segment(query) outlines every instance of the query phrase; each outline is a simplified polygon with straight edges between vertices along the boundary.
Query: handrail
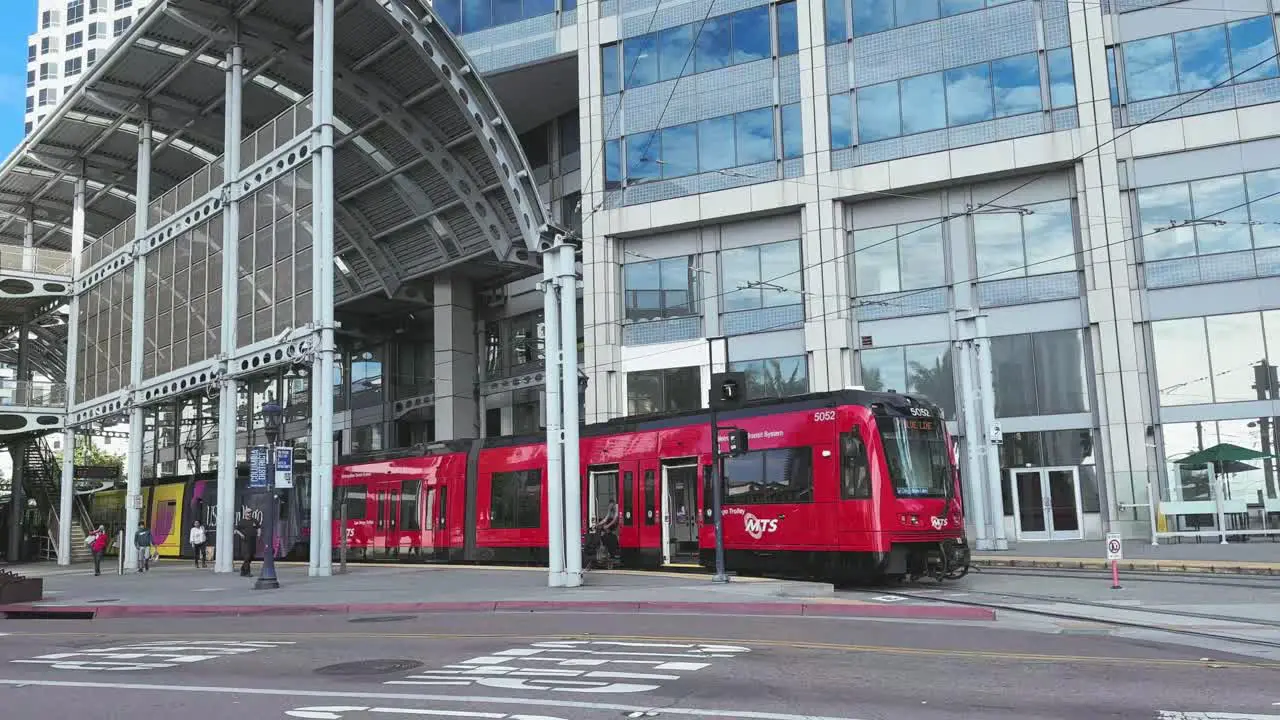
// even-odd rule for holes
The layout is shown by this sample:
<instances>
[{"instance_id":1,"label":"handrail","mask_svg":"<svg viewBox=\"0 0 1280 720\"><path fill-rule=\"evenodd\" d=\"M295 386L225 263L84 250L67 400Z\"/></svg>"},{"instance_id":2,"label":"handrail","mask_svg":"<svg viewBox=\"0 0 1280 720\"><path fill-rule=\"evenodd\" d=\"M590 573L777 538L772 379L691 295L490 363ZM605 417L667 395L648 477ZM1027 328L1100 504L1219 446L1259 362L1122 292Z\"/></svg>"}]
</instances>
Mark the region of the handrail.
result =
<instances>
[{"instance_id":1,"label":"handrail","mask_svg":"<svg viewBox=\"0 0 1280 720\"><path fill-rule=\"evenodd\" d=\"M45 248L38 248L4 244L0 248L0 270L10 270L62 276L71 274L71 256L69 252Z\"/></svg>"},{"instance_id":2,"label":"handrail","mask_svg":"<svg viewBox=\"0 0 1280 720\"><path fill-rule=\"evenodd\" d=\"M0 380L0 406L49 408L65 410L67 397L65 383L59 382L16 380Z\"/></svg>"}]
</instances>

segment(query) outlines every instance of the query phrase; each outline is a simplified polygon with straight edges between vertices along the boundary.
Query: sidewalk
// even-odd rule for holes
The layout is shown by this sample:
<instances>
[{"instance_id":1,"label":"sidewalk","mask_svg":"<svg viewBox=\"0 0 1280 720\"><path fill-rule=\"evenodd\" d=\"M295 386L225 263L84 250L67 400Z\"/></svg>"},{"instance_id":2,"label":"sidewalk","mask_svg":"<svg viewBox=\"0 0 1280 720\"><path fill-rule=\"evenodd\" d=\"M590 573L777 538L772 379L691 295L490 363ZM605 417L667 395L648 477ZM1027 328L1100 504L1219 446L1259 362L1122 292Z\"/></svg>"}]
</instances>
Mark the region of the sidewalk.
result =
<instances>
[{"instance_id":1,"label":"sidewalk","mask_svg":"<svg viewBox=\"0 0 1280 720\"><path fill-rule=\"evenodd\" d=\"M60 568L48 564L13 568L22 575L44 578L45 601L28 605L0 606L0 613L11 619L61 615L87 618L204 615L355 614L457 612L480 613L515 612L613 612L694 613L961 620L993 620L991 611L926 602L894 605L837 599L830 584L738 578L727 584L712 584L710 576L622 571L586 573L581 589L548 588L546 569L455 566L354 566L346 574L325 578L308 578L306 565L278 565L279 590L253 591L254 580L234 574L217 574L171 560L146 574L92 576L92 568Z\"/></svg>"},{"instance_id":2,"label":"sidewalk","mask_svg":"<svg viewBox=\"0 0 1280 720\"><path fill-rule=\"evenodd\" d=\"M1123 544L1123 560L1118 564L1122 570L1156 572L1236 574L1280 576L1280 542L1256 541L1223 545L1217 542L1200 542L1163 543L1153 547L1149 541L1129 540ZM1063 569L1095 569L1109 566L1103 541L1037 542L1010 543L1009 551L974 551L973 562L980 567L1017 567Z\"/></svg>"}]
</instances>

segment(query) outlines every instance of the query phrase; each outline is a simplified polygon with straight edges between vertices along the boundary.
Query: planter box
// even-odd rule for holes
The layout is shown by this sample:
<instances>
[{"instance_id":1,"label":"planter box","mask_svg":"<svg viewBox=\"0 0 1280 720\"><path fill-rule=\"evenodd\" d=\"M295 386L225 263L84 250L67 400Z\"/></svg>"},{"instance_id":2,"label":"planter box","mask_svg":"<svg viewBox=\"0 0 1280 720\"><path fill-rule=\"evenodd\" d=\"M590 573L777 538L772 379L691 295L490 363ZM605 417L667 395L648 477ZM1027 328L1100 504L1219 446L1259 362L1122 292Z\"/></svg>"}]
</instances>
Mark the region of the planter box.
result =
<instances>
[{"instance_id":1,"label":"planter box","mask_svg":"<svg viewBox=\"0 0 1280 720\"><path fill-rule=\"evenodd\" d=\"M43 592L43 579L38 578L32 579L25 578L0 584L0 605L36 602L42 600Z\"/></svg>"}]
</instances>

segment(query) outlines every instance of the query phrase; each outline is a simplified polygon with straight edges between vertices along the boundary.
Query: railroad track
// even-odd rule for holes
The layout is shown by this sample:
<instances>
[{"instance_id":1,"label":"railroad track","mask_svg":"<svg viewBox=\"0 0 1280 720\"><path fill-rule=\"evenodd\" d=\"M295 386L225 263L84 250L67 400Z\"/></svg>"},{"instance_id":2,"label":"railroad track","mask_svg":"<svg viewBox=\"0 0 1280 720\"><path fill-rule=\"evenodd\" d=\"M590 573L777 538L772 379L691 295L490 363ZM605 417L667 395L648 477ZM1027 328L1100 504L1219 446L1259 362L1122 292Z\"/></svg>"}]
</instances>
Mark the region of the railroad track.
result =
<instances>
[{"instance_id":1,"label":"railroad track","mask_svg":"<svg viewBox=\"0 0 1280 720\"><path fill-rule=\"evenodd\" d=\"M1262 579L1246 575L1226 575L1222 573L1177 573L1129 570L1123 572L1124 577L1135 581L1177 584L1190 584L1229 587L1251 588L1280 591L1280 578ZM991 567L972 566L969 575L980 576L995 575L1021 577L1074 578L1099 578L1107 575L1107 570L1084 568L1063 568L1059 569Z\"/></svg>"}]
</instances>

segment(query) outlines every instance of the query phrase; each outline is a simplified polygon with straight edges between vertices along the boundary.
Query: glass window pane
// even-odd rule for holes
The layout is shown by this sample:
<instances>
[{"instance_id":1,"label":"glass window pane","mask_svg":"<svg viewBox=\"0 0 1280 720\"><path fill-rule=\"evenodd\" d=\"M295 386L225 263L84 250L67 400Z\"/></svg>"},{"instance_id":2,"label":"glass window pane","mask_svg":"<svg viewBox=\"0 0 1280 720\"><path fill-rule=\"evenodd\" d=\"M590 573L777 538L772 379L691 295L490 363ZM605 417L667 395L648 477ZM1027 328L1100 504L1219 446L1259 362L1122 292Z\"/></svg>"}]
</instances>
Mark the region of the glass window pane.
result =
<instances>
[{"instance_id":1,"label":"glass window pane","mask_svg":"<svg viewBox=\"0 0 1280 720\"><path fill-rule=\"evenodd\" d=\"M1039 63L1035 54L997 60L992 63L992 81L995 99L995 116L1010 116L1042 110L1042 102L1039 75Z\"/></svg>"},{"instance_id":2,"label":"glass window pane","mask_svg":"<svg viewBox=\"0 0 1280 720\"><path fill-rule=\"evenodd\" d=\"M698 154L700 171L705 172L729 168L735 166L734 135L734 120L731 115L702 121L698 125Z\"/></svg>"},{"instance_id":3,"label":"glass window pane","mask_svg":"<svg viewBox=\"0 0 1280 720\"><path fill-rule=\"evenodd\" d=\"M1227 53L1225 26L1217 25L1174 34L1179 90L1183 92L1207 89L1223 82L1230 76L1230 64Z\"/></svg>"},{"instance_id":4,"label":"glass window pane","mask_svg":"<svg viewBox=\"0 0 1280 720\"><path fill-rule=\"evenodd\" d=\"M946 93L949 124L953 126L978 122L993 119L993 106L990 71L989 65L982 64L948 70L945 73Z\"/></svg>"},{"instance_id":5,"label":"glass window pane","mask_svg":"<svg viewBox=\"0 0 1280 720\"><path fill-rule=\"evenodd\" d=\"M908 290L940 286L945 284L946 270L944 259L943 224L939 219L898 226L898 242L900 250L900 264L903 290Z\"/></svg>"},{"instance_id":6,"label":"glass window pane","mask_svg":"<svg viewBox=\"0 0 1280 720\"><path fill-rule=\"evenodd\" d=\"M1075 244L1070 201L1063 201L1041 204L1029 207L1033 212L1023 218L1027 266L1024 274L1033 275L1072 271L1078 268L1078 256Z\"/></svg>"},{"instance_id":7,"label":"glass window pane","mask_svg":"<svg viewBox=\"0 0 1280 720\"><path fill-rule=\"evenodd\" d=\"M779 57L798 53L798 40L797 11L795 2L787 2L777 5L778 42L777 43Z\"/></svg>"},{"instance_id":8,"label":"glass window pane","mask_svg":"<svg viewBox=\"0 0 1280 720\"><path fill-rule=\"evenodd\" d=\"M832 149L838 149L850 147L853 143L852 136L852 106L851 95L843 93L836 95L830 95L829 100L830 138Z\"/></svg>"},{"instance_id":9,"label":"glass window pane","mask_svg":"<svg viewBox=\"0 0 1280 720\"><path fill-rule=\"evenodd\" d=\"M1245 175L1249 202L1248 208L1251 221L1258 224L1252 228L1255 247L1280 247L1280 170L1261 171ZM1280 347L1274 354L1280 361Z\"/></svg>"},{"instance_id":10,"label":"glass window pane","mask_svg":"<svg viewBox=\"0 0 1280 720\"><path fill-rule=\"evenodd\" d=\"M629 415L638 415L654 413L662 409L662 388L661 371L629 372L626 377Z\"/></svg>"},{"instance_id":11,"label":"glass window pane","mask_svg":"<svg viewBox=\"0 0 1280 720\"><path fill-rule=\"evenodd\" d=\"M1216 225L1206 222L1196 223L1197 253L1204 254L1227 252L1250 249L1251 245L1248 211L1243 176L1237 175L1194 182L1190 184L1193 206L1194 217L1199 220L1222 221L1223 225Z\"/></svg>"},{"instance_id":12,"label":"glass window pane","mask_svg":"<svg viewBox=\"0 0 1280 720\"><path fill-rule=\"evenodd\" d=\"M905 79L901 83L902 133L909 134L945 128L946 124L946 106L942 73L936 73Z\"/></svg>"},{"instance_id":13,"label":"glass window pane","mask_svg":"<svg viewBox=\"0 0 1280 720\"><path fill-rule=\"evenodd\" d=\"M663 304L668 316L690 314L693 310L694 300L691 285L690 257L667 258L660 262L661 283L662 287Z\"/></svg>"},{"instance_id":14,"label":"glass window pane","mask_svg":"<svg viewBox=\"0 0 1280 720\"><path fill-rule=\"evenodd\" d=\"M627 181L639 181L661 177L661 167L657 162L660 151L660 146L657 141L658 133L641 133L626 137L627 173Z\"/></svg>"},{"instance_id":15,"label":"glass window pane","mask_svg":"<svg viewBox=\"0 0 1280 720\"><path fill-rule=\"evenodd\" d=\"M555 0L523 0L523 18L530 18L538 17L555 12Z\"/></svg>"},{"instance_id":16,"label":"glass window pane","mask_svg":"<svg viewBox=\"0 0 1280 720\"><path fill-rule=\"evenodd\" d=\"M737 165L746 165L773 160L775 156L773 128L774 115L771 107L737 114L735 120L737 146L736 151Z\"/></svg>"},{"instance_id":17,"label":"glass window pane","mask_svg":"<svg viewBox=\"0 0 1280 720\"><path fill-rule=\"evenodd\" d=\"M617 189L621 184L623 178L621 160L620 144L618 140L610 140L605 143L605 171L606 189Z\"/></svg>"},{"instance_id":18,"label":"glass window pane","mask_svg":"<svg viewBox=\"0 0 1280 720\"><path fill-rule=\"evenodd\" d=\"M889 29L894 26L893 0L852 0L854 36L861 36Z\"/></svg>"},{"instance_id":19,"label":"glass window pane","mask_svg":"<svg viewBox=\"0 0 1280 720\"><path fill-rule=\"evenodd\" d=\"M702 406L701 375L699 367L687 367L671 369L664 371L664 398L667 412L675 412L696 409Z\"/></svg>"},{"instance_id":20,"label":"glass window pane","mask_svg":"<svg viewBox=\"0 0 1280 720\"><path fill-rule=\"evenodd\" d=\"M1203 318L1190 318L1151 323L1158 388L1159 403L1163 406L1209 403L1213 401L1210 379L1210 370L1206 332Z\"/></svg>"},{"instance_id":21,"label":"glass window pane","mask_svg":"<svg viewBox=\"0 0 1280 720\"><path fill-rule=\"evenodd\" d=\"M858 121L858 135L860 144L901 135L901 129L897 82L889 82L863 88L857 91Z\"/></svg>"},{"instance_id":22,"label":"glass window pane","mask_svg":"<svg viewBox=\"0 0 1280 720\"><path fill-rule=\"evenodd\" d=\"M803 300L803 291L800 244L798 240L759 246L761 280L766 282L775 289L762 289L762 302L765 307L773 307L800 304Z\"/></svg>"},{"instance_id":23,"label":"glass window pane","mask_svg":"<svg viewBox=\"0 0 1280 720\"><path fill-rule=\"evenodd\" d=\"M981 9L984 7L984 0L941 0L941 15L945 17L965 12Z\"/></svg>"},{"instance_id":24,"label":"glass window pane","mask_svg":"<svg viewBox=\"0 0 1280 720\"><path fill-rule=\"evenodd\" d=\"M623 54L624 88L631 87L638 87L656 82L658 78L658 68L656 40L654 35L645 35L626 39L623 43Z\"/></svg>"},{"instance_id":25,"label":"glass window pane","mask_svg":"<svg viewBox=\"0 0 1280 720\"><path fill-rule=\"evenodd\" d=\"M474 32L488 28L492 25L492 12L489 0L462 0L462 33Z\"/></svg>"},{"instance_id":26,"label":"glass window pane","mask_svg":"<svg viewBox=\"0 0 1280 720\"><path fill-rule=\"evenodd\" d=\"M761 306L761 291L756 287L749 287L754 283L758 283L761 279L760 260L758 248L748 247L721 252L721 260L723 279L723 311L728 312L757 308Z\"/></svg>"},{"instance_id":27,"label":"glass window pane","mask_svg":"<svg viewBox=\"0 0 1280 720\"><path fill-rule=\"evenodd\" d=\"M955 417L956 408L955 403L954 378L949 343L936 343L932 344L908 346L904 348L907 374L907 391L923 395L943 408L947 417Z\"/></svg>"},{"instance_id":28,"label":"glass window pane","mask_svg":"<svg viewBox=\"0 0 1280 720\"><path fill-rule=\"evenodd\" d=\"M1107 48L1107 60L1110 96L1111 106L1119 106L1119 94L1116 65L1115 60L1115 48Z\"/></svg>"},{"instance_id":29,"label":"glass window pane","mask_svg":"<svg viewBox=\"0 0 1280 720\"><path fill-rule=\"evenodd\" d=\"M1266 16L1231 23L1227 26L1231 51L1232 73L1239 74L1235 82L1247 82L1280 76L1280 68L1277 64L1275 41L1271 17Z\"/></svg>"},{"instance_id":30,"label":"glass window pane","mask_svg":"<svg viewBox=\"0 0 1280 720\"><path fill-rule=\"evenodd\" d=\"M859 296L866 296L902 290L899 280L898 250L896 237L897 231L895 226L856 231L853 235L855 274L855 293Z\"/></svg>"},{"instance_id":31,"label":"glass window pane","mask_svg":"<svg viewBox=\"0 0 1280 720\"><path fill-rule=\"evenodd\" d=\"M1087 390L1088 385L1084 357L1083 334L1079 329L1036 333L1031 336L1033 343L1033 358L1036 381L1036 414L1051 414L1084 412L1089 409Z\"/></svg>"},{"instance_id":32,"label":"glass window pane","mask_svg":"<svg viewBox=\"0 0 1280 720\"><path fill-rule=\"evenodd\" d=\"M793 103L782 107L781 111L783 150L784 158L790 159L802 156L803 152L802 127L802 122L799 103Z\"/></svg>"},{"instance_id":33,"label":"glass window pane","mask_svg":"<svg viewBox=\"0 0 1280 720\"><path fill-rule=\"evenodd\" d=\"M1162 36L1126 43L1122 46L1124 54L1127 96L1130 102L1143 100L1175 94L1177 90L1172 41L1171 36Z\"/></svg>"},{"instance_id":34,"label":"glass window pane","mask_svg":"<svg viewBox=\"0 0 1280 720\"><path fill-rule=\"evenodd\" d=\"M1009 417L1030 416L1036 414L1035 382L1031 335L994 336L991 340L991 349L996 417Z\"/></svg>"},{"instance_id":35,"label":"glass window pane","mask_svg":"<svg viewBox=\"0 0 1280 720\"><path fill-rule=\"evenodd\" d=\"M1075 86L1072 53L1068 47L1049 51L1047 56L1050 81L1050 95L1052 107L1059 108L1072 106L1076 105L1076 90Z\"/></svg>"},{"instance_id":36,"label":"glass window pane","mask_svg":"<svg viewBox=\"0 0 1280 720\"><path fill-rule=\"evenodd\" d=\"M1270 310L1262 312L1268 363L1274 365L1280 364L1280 310Z\"/></svg>"},{"instance_id":37,"label":"glass window pane","mask_svg":"<svg viewBox=\"0 0 1280 720\"><path fill-rule=\"evenodd\" d=\"M939 14L938 0L896 0L896 25L901 26L937 19Z\"/></svg>"},{"instance_id":38,"label":"glass window pane","mask_svg":"<svg viewBox=\"0 0 1280 720\"><path fill-rule=\"evenodd\" d=\"M1183 223L1193 218L1191 210L1189 188L1185 183L1140 189L1137 194L1141 221L1144 256L1147 261L1190 256L1195 254L1194 228L1187 226L1170 228L1172 224Z\"/></svg>"},{"instance_id":39,"label":"glass window pane","mask_svg":"<svg viewBox=\"0 0 1280 720\"><path fill-rule=\"evenodd\" d=\"M863 350L859 354L861 373L861 384L869 391L892 391L904 392L907 385L903 349L898 347Z\"/></svg>"},{"instance_id":40,"label":"glass window pane","mask_svg":"<svg viewBox=\"0 0 1280 720\"><path fill-rule=\"evenodd\" d=\"M846 4L845 0L825 0L825 12L826 44L833 44L847 40L846 17L845 12Z\"/></svg>"},{"instance_id":41,"label":"glass window pane","mask_svg":"<svg viewBox=\"0 0 1280 720\"><path fill-rule=\"evenodd\" d=\"M1025 272L1025 260L1022 233L1021 216L1015 213L992 212L976 214L973 218L978 280L988 280L1023 276Z\"/></svg>"},{"instance_id":42,"label":"glass window pane","mask_svg":"<svg viewBox=\"0 0 1280 720\"><path fill-rule=\"evenodd\" d=\"M522 5L521 0L492 0L492 8L494 25L499 25L511 23L522 19Z\"/></svg>"},{"instance_id":43,"label":"glass window pane","mask_svg":"<svg viewBox=\"0 0 1280 720\"><path fill-rule=\"evenodd\" d=\"M737 12L732 14L733 42L733 63L743 63L771 57L770 24L768 6L759 7Z\"/></svg>"},{"instance_id":44,"label":"glass window pane","mask_svg":"<svg viewBox=\"0 0 1280 720\"><path fill-rule=\"evenodd\" d=\"M455 34L461 33L461 14L462 10L460 0L436 0L433 4L433 10L449 30ZM92 23L90 27L90 40L105 36L105 25L101 23Z\"/></svg>"},{"instance_id":45,"label":"glass window pane","mask_svg":"<svg viewBox=\"0 0 1280 720\"><path fill-rule=\"evenodd\" d=\"M1266 399L1255 387L1255 365L1265 360L1261 313L1252 312L1239 314L1205 317L1214 397L1214 402L1227 402Z\"/></svg>"},{"instance_id":46,"label":"glass window pane","mask_svg":"<svg viewBox=\"0 0 1280 720\"><path fill-rule=\"evenodd\" d=\"M662 149L661 153L663 177L680 177L694 174L698 171L697 164L698 151L697 144L697 131L695 123L668 128L662 130Z\"/></svg>"},{"instance_id":47,"label":"glass window pane","mask_svg":"<svg viewBox=\"0 0 1280 720\"><path fill-rule=\"evenodd\" d=\"M664 80L673 79L693 70L693 63L690 56L693 50L694 25L684 25L678 27L666 29L658 33L659 65L659 79Z\"/></svg>"},{"instance_id":48,"label":"glass window pane","mask_svg":"<svg viewBox=\"0 0 1280 720\"><path fill-rule=\"evenodd\" d=\"M732 51L731 34L729 16L725 15L708 19L703 25L701 32L697 34L695 56L695 66L698 73L727 66L730 62Z\"/></svg>"}]
</instances>

